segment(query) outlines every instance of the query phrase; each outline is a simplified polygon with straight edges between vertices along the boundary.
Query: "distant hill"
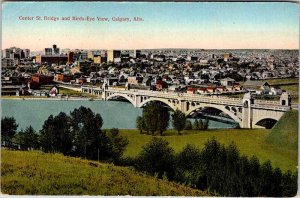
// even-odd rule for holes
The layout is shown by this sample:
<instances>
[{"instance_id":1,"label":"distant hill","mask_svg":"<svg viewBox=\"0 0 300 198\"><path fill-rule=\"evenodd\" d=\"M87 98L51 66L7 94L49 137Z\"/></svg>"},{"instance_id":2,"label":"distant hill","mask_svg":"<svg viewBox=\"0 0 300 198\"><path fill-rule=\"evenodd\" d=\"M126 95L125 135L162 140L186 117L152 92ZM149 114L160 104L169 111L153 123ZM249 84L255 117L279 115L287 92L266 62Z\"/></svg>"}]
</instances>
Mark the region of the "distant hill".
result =
<instances>
[{"instance_id":1,"label":"distant hill","mask_svg":"<svg viewBox=\"0 0 300 198\"><path fill-rule=\"evenodd\" d=\"M48 154L37 151L14 151L2 150L1 169L1 190L3 194L32 195L141 195L162 195L193 196L206 196L210 195L204 192L163 180L148 176L125 167L120 167L109 164L101 163L77 158L67 157L60 154Z\"/></svg>"},{"instance_id":2,"label":"distant hill","mask_svg":"<svg viewBox=\"0 0 300 198\"><path fill-rule=\"evenodd\" d=\"M271 130L271 133L267 136L266 141L266 142L274 144L283 147L297 150L298 144L298 124L299 120L298 115L298 111L296 110L291 110L287 112L286 112Z\"/></svg>"}]
</instances>

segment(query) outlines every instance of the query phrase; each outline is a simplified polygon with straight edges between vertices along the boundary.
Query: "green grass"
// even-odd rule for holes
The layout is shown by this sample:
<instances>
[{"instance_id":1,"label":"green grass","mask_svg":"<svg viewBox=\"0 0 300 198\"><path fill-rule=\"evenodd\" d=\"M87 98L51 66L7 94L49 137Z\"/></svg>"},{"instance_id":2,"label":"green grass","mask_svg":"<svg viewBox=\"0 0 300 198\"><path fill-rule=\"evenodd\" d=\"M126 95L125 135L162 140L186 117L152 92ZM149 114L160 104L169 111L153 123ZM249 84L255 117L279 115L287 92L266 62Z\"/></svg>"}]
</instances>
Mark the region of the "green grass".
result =
<instances>
[{"instance_id":1,"label":"green grass","mask_svg":"<svg viewBox=\"0 0 300 198\"><path fill-rule=\"evenodd\" d=\"M220 142L228 146L233 140L238 147L241 153L245 155L250 156L256 155L262 163L263 162L269 160L271 161L274 167L278 167L285 171L290 170L294 171L296 170L298 155L297 150L286 148L279 147L276 145L265 142L266 137L270 134L271 130L261 129L217 129L219 130L197 131L183 131L182 135L177 135L175 131L170 130L163 137L169 142L171 147L178 153L185 145L189 144L193 144L199 147L199 148L203 148L205 143L210 139L214 137ZM124 156L136 157L144 145L149 142L152 137L151 135L141 134L136 130L121 130L121 134L129 139L129 144L126 149Z\"/></svg>"},{"instance_id":2,"label":"green grass","mask_svg":"<svg viewBox=\"0 0 300 198\"><path fill-rule=\"evenodd\" d=\"M268 136L266 140L266 142L271 143L278 146L279 147L283 148L287 148L295 150L297 150L298 146L298 124L299 120L298 115L298 111L294 110L293 110L286 112L281 118L275 125Z\"/></svg>"},{"instance_id":3,"label":"green grass","mask_svg":"<svg viewBox=\"0 0 300 198\"><path fill-rule=\"evenodd\" d=\"M36 151L14 151L2 150L1 175L1 190L3 194L24 195L102 195L162 195L201 196L208 196L209 194L204 192L174 183L148 176L125 167L120 167L108 164L85 160L78 158L66 157L60 154L48 154Z\"/></svg>"},{"instance_id":4,"label":"green grass","mask_svg":"<svg viewBox=\"0 0 300 198\"><path fill-rule=\"evenodd\" d=\"M298 103L299 99L299 85L297 84L293 85L286 85L280 86L282 90L285 90L291 95L292 99L292 103Z\"/></svg>"},{"instance_id":5,"label":"green grass","mask_svg":"<svg viewBox=\"0 0 300 198\"><path fill-rule=\"evenodd\" d=\"M299 83L299 79L297 78L284 78L280 79L271 79L265 80L272 86L278 85L291 84L297 84Z\"/></svg>"}]
</instances>

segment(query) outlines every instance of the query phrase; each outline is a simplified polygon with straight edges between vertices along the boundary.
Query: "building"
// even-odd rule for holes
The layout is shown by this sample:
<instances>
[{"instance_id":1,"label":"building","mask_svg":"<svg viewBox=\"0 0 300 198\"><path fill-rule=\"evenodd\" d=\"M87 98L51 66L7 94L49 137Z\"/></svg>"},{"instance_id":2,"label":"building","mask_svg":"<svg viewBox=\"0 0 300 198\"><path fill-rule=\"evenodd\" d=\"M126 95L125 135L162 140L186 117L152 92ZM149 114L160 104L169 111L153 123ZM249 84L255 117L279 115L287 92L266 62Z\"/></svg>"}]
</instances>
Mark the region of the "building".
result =
<instances>
[{"instance_id":1,"label":"building","mask_svg":"<svg viewBox=\"0 0 300 198\"><path fill-rule=\"evenodd\" d=\"M46 56L51 56L52 54L52 48L45 48L44 53Z\"/></svg>"},{"instance_id":2,"label":"building","mask_svg":"<svg viewBox=\"0 0 300 198\"><path fill-rule=\"evenodd\" d=\"M235 80L231 78L228 77L220 80L220 84L223 86L227 86L225 87L229 86L233 86L235 82Z\"/></svg>"},{"instance_id":3,"label":"building","mask_svg":"<svg viewBox=\"0 0 300 198\"><path fill-rule=\"evenodd\" d=\"M8 58L3 58L2 61L2 65L3 69L5 67L13 67L14 65L14 59Z\"/></svg>"},{"instance_id":4,"label":"building","mask_svg":"<svg viewBox=\"0 0 300 198\"><path fill-rule=\"evenodd\" d=\"M107 61L110 62L116 62L121 61L121 51L119 50L108 50L107 53Z\"/></svg>"},{"instance_id":5,"label":"building","mask_svg":"<svg viewBox=\"0 0 300 198\"><path fill-rule=\"evenodd\" d=\"M96 64L100 64L104 62L106 62L106 57L103 57L99 55L95 55L94 58L94 63Z\"/></svg>"},{"instance_id":6,"label":"building","mask_svg":"<svg viewBox=\"0 0 300 198\"><path fill-rule=\"evenodd\" d=\"M24 49L24 57L26 58L30 58L30 49Z\"/></svg>"},{"instance_id":7,"label":"building","mask_svg":"<svg viewBox=\"0 0 300 198\"><path fill-rule=\"evenodd\" d=\"M62 82L70 82L72 80L72 76L64 74L56 74L54 78L55 81Z\"/></svg>"},{"instance_id":8,"label":"building","mask_svg":"<svg viewBox=\"0 0 300 198\"><path fill-rule=\"evenodd\" d=\"M141 56L141 50L132 50L131 52L130 50L129 56L133 58L140 58Z\"/></svg>"},{"instance_id":9,"label":"building","mask_svg":"<svg viewBox=\"0 0 300 198\"><path fill-rule=\"evenodd\" d=\"M31 78L32 78L32 82L36 83L40 85L44 85L51 84L53 81L53 76L49 76L37 74L33 74Z\"/></svg>"},{"instance_id":10,"label":"building","mask_svg":"<svg viewBox=\"0 0 300 198\"><path fill-rule=\"evenodd\" d=\"M169 88L168 87L167 83L166 82L161 80L157 80L156 85L156 90L161 90Z\"/></svg>"},{"instance_id":11,"label":"building","mask_svg":"<svg viewBox=\"0 0 300 198\"><path fill-rule=\"evenodd\" d=\"M225 53L224 56L224 61L228 61L231 57L232 59L232 54L230 53Z\"/></svg>"},{"instance_id":12,"label":"building","mask_svg":"<svg viewBox=\"0 0 300 198\"><path fill-rule=\"evenodd\" d=\"M11 58L11 54L13 53L12 49L4 49L3 54L3 58Z\"/></svg>"},{"instance_id":13,"label":"building","mask_svg":"<svg viewBox=\"0 0 300 198\"><path fill-rule=\"evenodd\" d=\"M36 55L35 62L38 63L47 63L48 65L57 64L57 65L66 64L68 61L68 56L64 55Z\"/></svg>"},{"instance_id":14,"label":"building","mask_svg":"<svg viewBox=\"0 0 300 198\"><path fill-rule=\"evenodd\" d=\"M72 64L74 61L74 52L68 51L67 55L68 59L68 64Z\"/></svg>"},{"instance_id":15,"label":"building","mask_svg":"<svg viewBox=\"0 0 300 198\"><path fill-rule=\"evenodd\" d=\"M142 83L143 79L143 77L135 76L132 76L128 77L128 84L135 85L140 84L138 83Z\"/></svg>"},{"instance_id":16,"label":"building","mask_svg":"<svg viewBox=\"0 0 300 198\"><path fill-rule=\"evenodd\" d=\"M60 53L60 49L56 47L58 46L54 44L53 47L53 54L55 55L59 55Z\"/></svg>"}]
</instances>

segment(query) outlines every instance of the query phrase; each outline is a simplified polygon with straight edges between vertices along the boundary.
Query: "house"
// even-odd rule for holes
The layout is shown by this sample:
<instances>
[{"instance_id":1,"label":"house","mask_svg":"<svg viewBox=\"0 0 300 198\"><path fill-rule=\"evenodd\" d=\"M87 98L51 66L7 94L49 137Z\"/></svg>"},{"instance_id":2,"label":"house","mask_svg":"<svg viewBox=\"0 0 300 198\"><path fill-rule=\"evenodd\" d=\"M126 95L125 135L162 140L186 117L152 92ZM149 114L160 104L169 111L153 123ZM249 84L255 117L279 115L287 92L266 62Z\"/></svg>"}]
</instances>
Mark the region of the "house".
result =
<instances>
[{"instance_id":1,"label":"house","mask_svg":"<svg viewBox=\"0 0 300 198\"><path fill-rule=\"evenodd\" d=\"M79 77L81 78L76 78L75 81L77 84L83 84L87 82L87 79L83 77Z\"/></svg>"},{"instance_id":2,"label":"house","mask_svg":"<svg viewBox=\"0 0 300 198\"><path fill-rule=\"evenodd\" d=\"M216 91L219 93L223 93L227 91L226 87L222 86L218 87L216 87Z\"/></svg>"},{"instance_id":3,"label":"house","mask_svg":"<svg viewBox=\"0 0 300 198\"><path fill-rule=\"evenodd\" d=\"M128 84L136 85L140 83L142 83L143 79L143 77L137 76L129 76L128 79Z\"/></svg>"},{"instance_id":4,"label":"house","mask_svg":"<svg viewBox=\"0 0 300 198\"><path fill-rule=\"evenodd\" d=\"M156 83L156 90L161 90L169 88L168 87L167 83L161 80L157 80Z\"/></svg>"},{"instance_id":5,"label":"house","mask_svg":"<svg viewBox=\"0 0 300 198\"><path fill-rule=\"evenodd\" d=\"M49 94L49 96L53 97L58 96L56 95L60 92L59 91L58 87L54 86L50 89Z\"/></svg>"},{"instance_id":6,"label":"house","mask_svg":"<svg viewBox=\"0 0 300 198\"><path fill-rule=\"evenodd\" d=\"M195 93L197 89L192 87L188 87L187 89L187 93L190 94L195 94Z\"/></svg>"},{"instance_id":7,"label":"house","mask_svg":"<svg viewBox=\"0 0 300 198\"><path fill-rule=\"evenodd\" d=\"M54 79L55 81L64 82L70 82L72 80L72 76L64 74L59 74L59 73L55 75Z\"/></svg>"},{"instance_id":8,"label":"house","mask_svg":"<svg viewBox=\"0 0 300 198\"><path fill-rule=\"evenodd\" d=\"M198 88L197 91L197 93L202 94L206 94L207 93L207 89L205 88Z\"/></svg>"},{"instance_id":9,"label":"house","mask_svg":"<svg viewBox=\"0 0 300 198\"><path fill-rule=\"evenodd\" d=\"M150 77L144 77L142 81L142 85L146 86L150 86L151 85L152 77L153 76L148 76Z\"/></svg>"},{"instance_id":10,"label":"house","mask_svg":"<svg viewBox=\"0 0 300 198\"><path fill-rule=\"evenodd\" d=\"M207 90L208 93L214 93L216 89L215 87L208 87Z\"/></svg>"},{"instance_id":11,"label":"house","mask_svg":"<svg viewBox=\"0 0 300 198\"><path fill-rule=\"evenodd\" d=\"M114 84L118 84L119 80L119 78L117 77L105 77L104 79L104 83L108 85L108 86L112 86Z\"/></svg>"},{"instance_id":12,"label":"house","mask_svg":"<svg viewBox=\"0 0 300 198\"><path fill-rule=\"evenodd\" d=\"M33 76L32 74L31 81L41 85L45 85L50 84L53 82L53 76L49 76L38 74L34 74Z\"/></svg>"},{"instance_id":13,"label":"house","mask_svg":"<svg viewBox=\"0 0 300 198\"><path fill-rule=\"evenodd\" d=\"M231 78L227 77L228 78L220 79L220 83L221 85L226 87L229 86L233 86L235 82L235 80Z\"/></svg>"}]
</instances>

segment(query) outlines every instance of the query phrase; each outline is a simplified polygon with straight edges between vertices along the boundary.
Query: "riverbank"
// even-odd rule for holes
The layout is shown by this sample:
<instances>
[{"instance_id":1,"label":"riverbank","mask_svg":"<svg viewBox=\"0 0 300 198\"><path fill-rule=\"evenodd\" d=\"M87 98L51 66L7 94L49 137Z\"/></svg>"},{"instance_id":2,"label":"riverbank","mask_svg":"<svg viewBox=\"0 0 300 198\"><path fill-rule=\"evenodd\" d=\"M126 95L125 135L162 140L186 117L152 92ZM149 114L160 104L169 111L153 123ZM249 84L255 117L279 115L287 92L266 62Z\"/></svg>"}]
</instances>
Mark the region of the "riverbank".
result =
<instances>
[{"instance_id":1,"label":"riverbank","mask_svg":"<svg viewBox=\"0 0 300 198\"><path fill-rule=\"evenodd\" d=\"M1 101L2 99L7 100L50 100L61 101L59 100L65 101L69 101L67 100L74 101L81 101L79 100L86 101L92 101L97 100L95 101L103 100L100 98L95 98L79 97L70 97L66 98L50 97L25 97L11 96L7 96L3 97L4 96L0 97Z\"/></svg>"}]
</instances>

